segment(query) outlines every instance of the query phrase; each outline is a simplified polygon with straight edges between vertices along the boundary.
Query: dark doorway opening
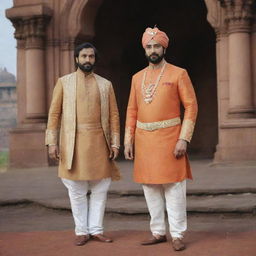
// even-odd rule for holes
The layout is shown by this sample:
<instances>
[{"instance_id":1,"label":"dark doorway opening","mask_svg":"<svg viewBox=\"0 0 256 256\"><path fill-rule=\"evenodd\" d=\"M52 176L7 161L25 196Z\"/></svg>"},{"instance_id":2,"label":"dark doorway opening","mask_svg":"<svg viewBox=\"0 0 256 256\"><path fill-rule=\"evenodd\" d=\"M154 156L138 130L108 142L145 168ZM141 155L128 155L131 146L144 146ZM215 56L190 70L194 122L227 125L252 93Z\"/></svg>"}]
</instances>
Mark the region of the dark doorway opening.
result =
<instances>
[{"instance_id":1,"label":"dark doorway opening","mask_svg":"<svg viewBox=\"0 0 256 256\"><path fill-rule=\"evenodd\" d=\"M216 74L215 33L206 18L207 10L203 1L199 0L190 1L186 0L173 1L165 0L160 0L156 1L150 0L104 0L98 10L94 25L95 27L95 36L92 40L99 50L101 59L98 64L97 71L99 74L111 80L114 86L119 106L121 122L121 136L123 139L126 108L129 95L131 78L133 74L144 68L147 64L141 44L141 38L145 28L157 25L159 29L164 30L168 35L170 39L170 44L166 54L166 60L171 63L187 69L193 83L197 95L199 106L199 113L194 135L190 147L190 152L192 157L205 158L212 158L215 151L218 135L217 87ZM85 40L81 34L77 42Z\"/></svg>"}]
</instances>

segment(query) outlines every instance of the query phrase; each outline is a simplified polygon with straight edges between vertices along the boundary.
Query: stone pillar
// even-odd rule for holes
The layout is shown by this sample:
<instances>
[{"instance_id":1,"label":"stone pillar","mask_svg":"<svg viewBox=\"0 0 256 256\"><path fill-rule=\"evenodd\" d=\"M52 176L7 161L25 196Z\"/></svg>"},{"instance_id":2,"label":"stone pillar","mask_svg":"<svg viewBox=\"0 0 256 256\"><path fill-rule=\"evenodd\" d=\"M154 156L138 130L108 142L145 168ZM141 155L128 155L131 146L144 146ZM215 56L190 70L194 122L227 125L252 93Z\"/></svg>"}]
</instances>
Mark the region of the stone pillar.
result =
<instances>
[{"instance_id":1,"label":"stone pillar","mask_svg":"<svg viewBox=\"0 0 256 256\"><path fill-rule=\"evenodd\" d=\"M45 122L47 115L46 111L45 84L45 56L44 45L45 29L45 25L48 19L42 16L37 17L32 17L24 20L24 28L26 40L26 118L34 122Z\"/></svg>"},{"instance_id":2,"label":"stone pillar","mask_svg":"<svg viewBox=\"0 0 256 256\"><path fill-rule=\"evenodd\" d=\"M17 122L18 124L23 123L26 117L26 109L24 103L25 101L26 103L26 76L23 75L26 71L26 56L25 45L26 43L24 33L24 27L21 20L16 20L18 21L13 22L14 28L15 26L15 31L14 36L17 41L17 96L18 94L17 101Z\"/></svg>"},{"instance_id":3,"label":"stone pillar","mask_svg":"<svg viewBox=\"0 0 256 256\"><path fill-rule=\"evenodd\" d=\"M61 52L61 59L63 64L61 70L61 75L65 75L74 71L73 53L74 50L75 40L74 38L68 38L70 39L65 39L61 41L61 48L60 46Z\"/></svg>"},{"instance_id":4,"label":"stone pillar","mask_svg":"<svg viewBox=\"0 0 256 256\"><path fill-rule=\"evenodd\" d=\"M252 26L256 1L252 0L205 0L208 10L207 19L216 31L217 37L216 47L217 67L218 106L219 122L218 137L219 139L214 159L214 163L224 163L251 162L255 163L256 159L256 125L255 110L256 94L254 89L254 104L253 101L253 89L255 86L255 71L256 43L255 30Z\"/></svg>"},{"instance_id":5,"label":"stone pillar","mask_svg":"<svg viewBox=\"0 0 256 256\"><path fill-rule=\"evenodd\" d=\"M256 116L253 104L251 59L251 45L250 39L251 25L253 16L252 11L252 5L253 1L225 0L224 5L227 11L226 22L228 23L229 45L229 79L230 85L229 114L230 118L248 118Z\"/></svg>"},{"instance_id":6,"label":"stone pillar","mask_svg":"<svg viewBox=\"0 0 256 256\"><path fill-rule=\"evenodd\" d=\"M254 100L254 106L256 109L256 10L254 16L255 17L252 31L251 40L251 46L252 52L251 56L252 68L252 80Z\"/></svg>"},{"instance_id":7,"label":"stone pillar","mask_svg":"<svg viewBox=\"0 0 256 256\"><path fill-rule=\"evenodd\" d=\"M217 30L216 33L217 37L216 44L217 74L217 82L218 82L217 86L218 90L217 89L218 95L218 109L219 123L223 123L224 122L226 118L226 114L228 110L229 104L229 76L228 55L228 37L227 33L223 30Z\"/></svg>"},{"instance_id":8,"label":"stone pillar","mask_svg":"<svg viewBox=\"0 0 256 256\"><path fill-rule=\"evenodd\" d=\"M18 120L17 127L10 131L9 139L10 167L25 167L48 166L48 159L46 149L44 142L46 123L46 84L45 79L46 75L45 68L45 51L44 46L46 39L46 27L52 14L52 10L42 4L37 4L28 6L24 5L15 7L6 10L6 15L12 22L15 28L15 37L17 40L17 46L18 50L17 57L17 69L18 109Z\"/></svg>"}]
</instances>

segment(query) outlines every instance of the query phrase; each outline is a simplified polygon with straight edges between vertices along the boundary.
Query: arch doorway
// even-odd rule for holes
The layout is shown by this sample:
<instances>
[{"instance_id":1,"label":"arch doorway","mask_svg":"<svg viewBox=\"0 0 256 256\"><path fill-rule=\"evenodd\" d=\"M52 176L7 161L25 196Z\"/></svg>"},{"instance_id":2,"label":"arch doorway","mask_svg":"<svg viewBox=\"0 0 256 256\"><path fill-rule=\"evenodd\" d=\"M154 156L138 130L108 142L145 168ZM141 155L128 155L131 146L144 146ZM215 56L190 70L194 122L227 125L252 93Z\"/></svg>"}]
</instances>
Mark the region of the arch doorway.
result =
<instances>
[{"instance_id":1,"label":"arch doorway","mask_svg":"<svg viewBox=\"0 0 256 256\"><path fill-rule=\"evenodd\" d=\"M135 73L146 66L147 64L141 44L141 37L146 27L156 25L166 32L170 38L170 44L166 54L166 59L171 63L187 69L194 85L198 100L199 106L199 111L197 123L194 136L190 148L193 157L212 157L217 143L217 94L215 40L215 35L214 31L206 19L207 11L204 2L199 0L193 1L189 1L185 0L177 1L160 0L156 2L151 0L144 0L140 1L132 0L127 1L104 0L99 8L94 22L95 36L91 41L96 45L100 52L101 58L97 70L97 72L106 77L112 81L115 89L119 107L121 120L121 130L123 135L124 131L125 113L129 95L131 77ZM81 43L85 38L80 34L75 43Z\"/></svg>"},{"instance_id":2,"label":"arch doorway","mask_svg":"<svg viewBox=\"0 0 256 256\"><path fill-rule=\"evenodd\" d=\"M96 45L100 52L101 59L97 68L97 72L112 81L116 92L120 112L122 136L124 132L125 113L129 95L131 77L135 73L146 66L147 64L141 44L141 37L146 27L156 25L166 32L170 38L170 44L166 54L166 59L171 63L187 69L194 85L198 100L199 106L199 114L194 136L190 148L193 157L212 157L217 143L217 94L215 40L215 35L214 31L206 19L207 12L206 7L203 1L197 0L192 2L186 0L176 1L160 0L156 2L151 0L144 0L140 1L132 0L121 1L109 0L104 0L98 10L94 24L95 36L91 41ZM86 40L81 33L76 40L76 44Z\"/></svg>"}]
</instances>

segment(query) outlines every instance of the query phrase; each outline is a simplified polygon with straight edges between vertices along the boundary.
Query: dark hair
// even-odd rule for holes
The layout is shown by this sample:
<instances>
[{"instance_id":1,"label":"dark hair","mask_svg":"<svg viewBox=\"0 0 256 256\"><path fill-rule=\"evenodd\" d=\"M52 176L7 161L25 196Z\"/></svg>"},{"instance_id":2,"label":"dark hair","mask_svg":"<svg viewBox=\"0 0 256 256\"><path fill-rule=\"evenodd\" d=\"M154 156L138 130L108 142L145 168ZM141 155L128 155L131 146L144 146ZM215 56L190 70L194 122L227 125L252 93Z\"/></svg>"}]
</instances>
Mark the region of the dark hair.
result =
<instances>
[{"instance_id":1,"label":"dark hair","mask_svg":"<svg viewBox=\"0 0 256 256\"><path fill-rule=\"evenodd\" d=\"M98 52L94 45L90 44L92 43L86 42L84 43L79 45L75 48L74 53L74 59L76 67L77 67L76 60L77 57L78 59L79 54L82 49L88 48L92 48L94 50L95 56L95 60L97 63L98 57Z\"/></svg>"}]
</instances>

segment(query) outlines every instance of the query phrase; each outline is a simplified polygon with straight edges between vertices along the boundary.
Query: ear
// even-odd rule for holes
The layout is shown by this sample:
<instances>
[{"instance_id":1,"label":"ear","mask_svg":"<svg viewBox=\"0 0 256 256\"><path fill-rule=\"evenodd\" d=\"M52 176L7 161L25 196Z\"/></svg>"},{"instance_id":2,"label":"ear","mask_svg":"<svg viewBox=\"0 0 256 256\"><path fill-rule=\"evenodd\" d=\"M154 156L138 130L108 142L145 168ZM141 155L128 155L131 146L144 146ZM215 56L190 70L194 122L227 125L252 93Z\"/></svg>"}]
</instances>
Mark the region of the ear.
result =
<instances>
[{"instance_id":1,"label":"ear","mask_svg":"<svg viewBox=\"0 0 256 256\"><path fill-rule=\"evenodd\" d=\"M165 54L166 53L166 49L165 47L163 53Z\"/></svg>"},{"instance_id":2,"label":"ear","mask_svg":"<svg viewBox=\"0 0 256 256\"><path fill-rule=\"evenodd\" d=\"M78 62L78 57L75 58L76 62L77 64Z\"/></svg>"}]
</instances>

